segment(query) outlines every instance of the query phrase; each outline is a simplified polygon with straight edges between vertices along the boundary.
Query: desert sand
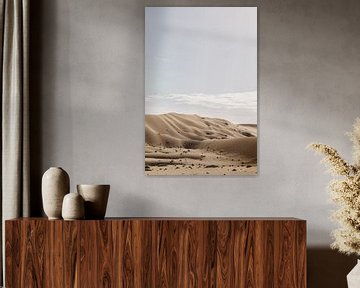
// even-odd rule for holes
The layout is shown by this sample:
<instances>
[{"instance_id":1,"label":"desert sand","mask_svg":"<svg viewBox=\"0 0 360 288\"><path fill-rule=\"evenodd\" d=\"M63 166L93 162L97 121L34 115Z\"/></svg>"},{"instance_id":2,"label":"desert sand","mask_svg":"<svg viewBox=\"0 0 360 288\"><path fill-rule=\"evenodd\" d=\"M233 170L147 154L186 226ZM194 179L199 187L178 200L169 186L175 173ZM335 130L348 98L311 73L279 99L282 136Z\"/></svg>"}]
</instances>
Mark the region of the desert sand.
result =
<instances>
[{"instance_id":1,"label":"desert sand","mask_svg":"<svg viewBox=\"0 0 360 288\"><path fill-rule=\"evenodd\" d=\"M223 119L202 117L197 115L193 115L172 113L157 115L145 115L145 175L257 175L257 124L235 124Z\"/></svg>"}]
</instances>

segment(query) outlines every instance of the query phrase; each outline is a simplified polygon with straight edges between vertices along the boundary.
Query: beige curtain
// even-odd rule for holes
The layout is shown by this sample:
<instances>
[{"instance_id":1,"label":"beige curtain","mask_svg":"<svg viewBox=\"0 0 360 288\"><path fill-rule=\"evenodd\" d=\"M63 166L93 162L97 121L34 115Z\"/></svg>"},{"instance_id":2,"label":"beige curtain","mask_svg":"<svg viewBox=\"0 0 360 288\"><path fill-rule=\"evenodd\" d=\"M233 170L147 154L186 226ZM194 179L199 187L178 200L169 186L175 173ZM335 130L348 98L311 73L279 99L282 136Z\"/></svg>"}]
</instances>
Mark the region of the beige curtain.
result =
<instances>
[{"instance_id":1,"label":"beige curtain","mask_svg":"<svg viewBox=\"0 0 360 288\"><path fill-rule=\"evenodd\" d=\"M24 216L29 216L29 114L28 75L29 9L29 0L0 0L0 21L1 41L0 45L1 69L1 132L2 136L1 149L1 174L2 224L2 261L3 272L5 260L4 246L4 220Z\"/></svg>"}]
</instances>

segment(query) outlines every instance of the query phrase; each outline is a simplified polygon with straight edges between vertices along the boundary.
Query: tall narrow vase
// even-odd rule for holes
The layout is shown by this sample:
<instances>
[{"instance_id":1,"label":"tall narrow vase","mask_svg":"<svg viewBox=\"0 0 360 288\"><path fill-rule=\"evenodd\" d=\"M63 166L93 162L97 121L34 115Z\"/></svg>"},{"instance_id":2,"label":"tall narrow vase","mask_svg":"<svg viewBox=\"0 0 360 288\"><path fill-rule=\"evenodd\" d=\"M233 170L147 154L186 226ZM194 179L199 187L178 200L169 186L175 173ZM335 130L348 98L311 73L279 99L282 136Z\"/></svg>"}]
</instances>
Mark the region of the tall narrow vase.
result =
<instances>
[{"instance_id":1,"label":"tall narrow vase","mask_svg":"<svg viewBox=\"0 0 360 288\"><path fill-rule=\"evenodd\" d=\"M348 288L356 288L360 287L360 259L359 261L358 259L357 264L350 272L347 276Z\"/></svg>"},{"instance_id":2,"label":"tall narrow vase","mask_svg":"<svg viewBox=\"0 0 360 288\"><path fill-rule=\"evenodd\" d=\"M50 167L44 174L42 178L42 194L43 206L45 213L49 219L61 219L62 207L63 199L65 195L69 193L69 186L70 182L69 177L66 171L59 167Z\"/></svg>"}]
</instances>

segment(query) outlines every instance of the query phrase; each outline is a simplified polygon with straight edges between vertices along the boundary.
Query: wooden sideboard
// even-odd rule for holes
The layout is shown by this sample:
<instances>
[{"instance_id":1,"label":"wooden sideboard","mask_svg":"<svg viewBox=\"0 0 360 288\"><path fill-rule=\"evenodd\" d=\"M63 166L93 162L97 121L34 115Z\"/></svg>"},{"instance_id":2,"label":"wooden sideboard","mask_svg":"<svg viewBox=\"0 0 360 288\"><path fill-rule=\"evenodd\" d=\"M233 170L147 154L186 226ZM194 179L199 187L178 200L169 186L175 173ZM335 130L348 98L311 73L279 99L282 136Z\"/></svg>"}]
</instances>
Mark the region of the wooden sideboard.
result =
<instances>
[{"instance_id":1,"label":"wooden sideboard","mask_svg":"<svg viewBox=\"0 0 360 288\"><path fill-rule=\"evenodd\" d=\"M42 218L23 218L5 221L6 235L6 287L43 287L47 288L80 287L90 288L109 287L132 287L136 288L149 287L227 287L247 288L268 287L301 288L306 287L306 221L292 218L132 218L120 218L101 220L87 220L77 221L49 220Z\"/></svg>"}]
</instances>

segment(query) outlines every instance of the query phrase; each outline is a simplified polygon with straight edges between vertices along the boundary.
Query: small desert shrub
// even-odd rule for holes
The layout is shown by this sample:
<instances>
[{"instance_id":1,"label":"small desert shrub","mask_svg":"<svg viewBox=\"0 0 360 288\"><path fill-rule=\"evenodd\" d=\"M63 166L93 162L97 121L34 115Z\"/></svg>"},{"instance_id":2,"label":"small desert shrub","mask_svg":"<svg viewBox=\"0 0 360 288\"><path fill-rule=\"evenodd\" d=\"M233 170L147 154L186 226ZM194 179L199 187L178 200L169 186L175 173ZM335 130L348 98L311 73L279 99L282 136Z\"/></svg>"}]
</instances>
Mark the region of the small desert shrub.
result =
<instances>
[{"instance_id":1,"label":"small desert shrub","mask_svg":"<svg viewBox=\"0 0 360 288\"><path fill-rule=\"evenodd\" d=\"M183 146L183 148L188 149L196 149L198 147L199 143L199 141L191 140L186 140L188 141L184 141Z\"/></svg>"},{"instance_id":2,"label":"small desert shrub","mask_svg":"<svg viewBox=\"0 0 360 288\"><path fill-rule=\"evenodd\" d=\"M330 146L318 143L313 143L307 146L317 153L324 155L324 161L330 169L330 173L335 177L329 185L332 200L338 205L338 209L333 214L333 219L342 225L332 233L334 240L331 247L347 254L355 254L360 255L360 118L357 118L354 124L352 133L347 133L353 143L353 151L354 165L350 164L341 157L337 150Z\"/></svg>"}]
</instances>

